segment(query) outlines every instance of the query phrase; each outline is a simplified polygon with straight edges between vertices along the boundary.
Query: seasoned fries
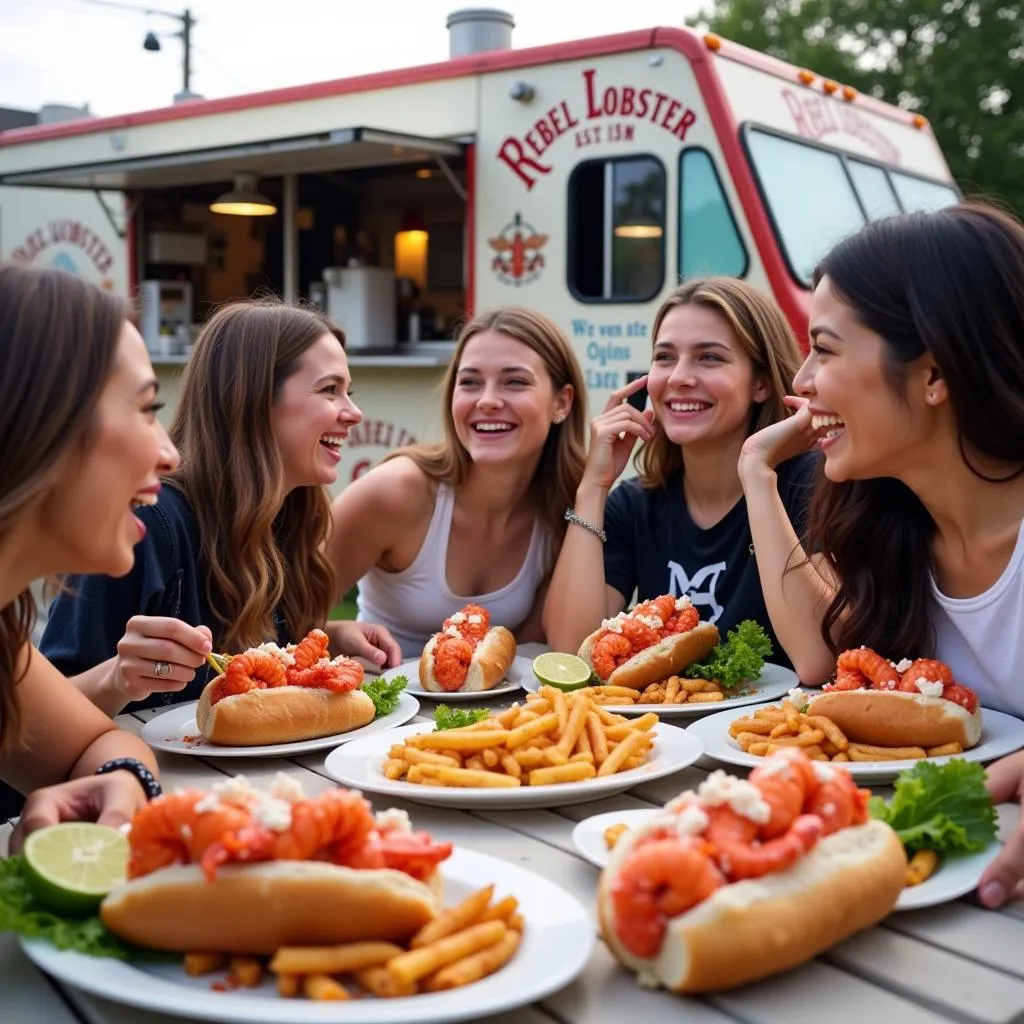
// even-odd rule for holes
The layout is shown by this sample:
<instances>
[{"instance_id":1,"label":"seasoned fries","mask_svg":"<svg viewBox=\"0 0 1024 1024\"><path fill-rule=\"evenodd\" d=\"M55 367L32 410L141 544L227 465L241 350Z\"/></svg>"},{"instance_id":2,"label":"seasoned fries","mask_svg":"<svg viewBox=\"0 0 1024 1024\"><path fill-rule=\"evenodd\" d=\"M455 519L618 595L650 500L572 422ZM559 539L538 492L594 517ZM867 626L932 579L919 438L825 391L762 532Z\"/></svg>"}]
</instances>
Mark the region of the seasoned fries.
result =
<instances>
[{"instance_id":1,"label":"seasoned fries","mask_svg":"<svg viewBox=\"0 0 1024 1024\"><path fill-rule=\"evenodd\" d=\"M652 730L659 718L652 712L631 720L606 711L593 697L591 688L565 692L546 686L528 697L525 705L516 705L464 728L418 733L391 747L381 769L386 778L431 786L498 788L551 785L604 777L639 766L647 759L654 745Z\"/></svg>"},{"instance_id":2,"label":"seasoned fries","mask_svg":"<svg viewBox=\"0 0 1024 1024\"><path fill-rule=\"evenodd\" d=\"M907 887L918 885L927 880L937 869L939 860L938 854L934 850L926 849L916 851L908 862L906 880Z\"/></svg>"},{"instance_id":3,"label":"seasoned fries","mask_svg":"<svg viewBox=\"0 0 1024 1024\"><path fill-rule=\"evenodd\" d=\"M324 947L282 947L266 966L254 957L227 957L218 954L190 953L184 959L189 974L205 974L228 967L228 988L259 986L267 969L276 977L277 994L288 999L302 995L314 1001L335 1001L352 999L351 985L379 998L392 998L463 987L496 972L513 957L522 939L523 922L515 897L509 895L492 904L494 885L471 892L461 902L445 910L413 936L407 948L389 942L369 941Z\"/></svg>"},{"instance_id":4,"label":"seasoned fries","mask_svg":"<svg viewBox=\"0 0 1024 1024\"><path fill-rule=\"evenodd\" d=\"M608 849L612 849L624 833L628 831L629 827L623 823L618 823L612 825L605 829L603 836L606 845Z\"/></svg>"},{"instance_id":5,"label":"seasoned fries","mask_svg":"<svg viewBox=\"0 0 1024 1024\"><path fill-rule=\"evenodd\" d=\"M618 706L644 704L718 703L726 698L717 681L687 678L674 675L660 682L651 684L641 691L626 687L602 685L590 687L586 691L598 705Z\"/></svg>"},{"instance_id":6,"label":"seasoned fries","mask_svg":"<svg viewBox=\"0 0 1024 1024\"><path fill-rule=\"evenodd\" d=\"M839 762L867 762L923 759L927 757L953 755L964 752L961 743L952 743L928 749L920 747L893 747L875 746L851 742L831 719L804 713L796 703L786 699L782 704L760 708L749 717L736 718L730 725L729 732L743 750L755 756L764 756L781 747L799 747L812 760Z\"/></svg>"}]
</instances>

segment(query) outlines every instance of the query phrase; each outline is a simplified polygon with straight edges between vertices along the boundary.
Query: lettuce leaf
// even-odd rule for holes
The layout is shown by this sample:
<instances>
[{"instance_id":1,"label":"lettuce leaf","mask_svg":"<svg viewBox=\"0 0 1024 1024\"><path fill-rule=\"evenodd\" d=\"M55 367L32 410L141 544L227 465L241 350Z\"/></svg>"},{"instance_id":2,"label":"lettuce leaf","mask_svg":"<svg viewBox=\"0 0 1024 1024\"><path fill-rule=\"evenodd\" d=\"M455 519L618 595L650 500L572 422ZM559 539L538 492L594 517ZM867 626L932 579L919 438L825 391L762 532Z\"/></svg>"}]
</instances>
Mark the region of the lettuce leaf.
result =
<instances>
[{"instance_id":1,"label":"lettuce leaf","mask_svg":"<svg viewBox=\"0 0 1024 1024\"><path fill-rule=\"evenodd\" d=\"M909 851L928 849L938 852L979 852L989 846L997 837L997 813L985 786L985 771L982 765L953 758L942 765L921 761L913 768L900 773L894 785L894 796L887 802L879 797L872 797L869 808L871 815L889 824Z\"/></svg>"},{"instance_id":2,"label":"lettuce leaf","mask_svg":"<svg viewBox=\"0 0 1024 1024\"><path fill-rule=\"evenodd\" d=\"M744 620L728 633L726 640L718 645L704 661L692 664L683 672L686 677L717 681L723 690L732 689L745 682L753 681L759 677L766 659L773 653L773 646L765 630L755 620Z\"/></svg>"},{"instance_id":3,"label":"lettuce leaf","mask_svg":"<svg viewBox=\"0 0 1024 1024\"><path fill-rule=\"evenodd\" d=\"M361 688L373 701L375 708L375 718L383 717L391 713L397 708L401 692L405 690L409 680L405 675L393 677L390 681L382 677L365 681Z\"/></svg>"},{"instance_id":4,"label":"lettuce leaf","mask_svg":"<svg viewBox=\"0 0 1024 1024\"><path fill-rule=\"evenodd\" d=\"M491 713L489 709L461 709L453 708L445 704L439 704L434 711L435 731L442 731L461 728L470 725L487 718Z\"/></svg>"},{"instance_id":5,"label":"lettuce leaf","mask_svg":"<svg viewBox=\"0 0 1024 1024\"><path fill-rule=\"evenodd\" d=\"M81 918L61 917L42 908L32 894L19 855L0 860L0 932L9 931L28 937L46 939L59 949L76 951L87 955L125 959L136 954L136 950L110 933L96 915Z\"/></svg>"}]
</instances>

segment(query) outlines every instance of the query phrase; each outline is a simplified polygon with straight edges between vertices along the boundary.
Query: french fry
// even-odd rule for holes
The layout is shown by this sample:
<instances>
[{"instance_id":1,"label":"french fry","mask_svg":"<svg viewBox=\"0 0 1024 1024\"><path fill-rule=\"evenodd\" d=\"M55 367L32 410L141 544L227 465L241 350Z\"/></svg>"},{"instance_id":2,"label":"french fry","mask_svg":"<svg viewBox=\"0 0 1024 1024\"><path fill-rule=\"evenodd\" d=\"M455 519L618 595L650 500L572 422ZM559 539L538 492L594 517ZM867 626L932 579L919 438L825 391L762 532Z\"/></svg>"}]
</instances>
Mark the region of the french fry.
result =
<instances>
[{"instance_id":1,"label":"french fry","mask_svg":"<svg viewBox=\"0 0 1024 1024\"><path fill-rule=\"evenodd\" d=\"M721 701L725 699L725 694L721 691L706 691L708 692L693 693L689 694L687 703L694 703L717 702Z\"/></svg>"},{"instance_id":2,"label":"french fry","mask_svg":"<svg viewBox=\"0 0 1024 1024\"><path fill-rule=\"evenodd\" d=\"M542 717L538 716L527 722L517 726L508 732L504 745L509 751L528 744L533 740L557 728L559 723L557 712L552 713Z\"/></svg>"},{"instance_id":3,"label":"french fry","mask_svg":"<svg viewBox=\"0 0 1024 1024\"><path fill-rule=\"evenodd\" d=\"M608 756L608 745L600 720L595 711L589 711L587 716L586 727L596 765L600 766Z\"/></svg>"},{"instance_id":4,"label":"french fry","mask_svg":"<svg viewBox=\"0 0 1024 1024\"><path fill-rule=\"evenodd\" d=\"M925 749L920 747L884 747L850 743L847 751L851 760L855 762L887 760L912 760L921 759L927 756Z\"/></svg>"},{"instance_id":5,"label":"french fry","mask_svg":"<svg viewBox=\"0 0 1024 1024\"><path fill-rule=\"evenodd\" d=\"M585 727L586 717L591 706L590 699L578 696L573 702L567 723L557 744L556 748L568 757L576 743L577 738L581 730Z\"/></svg>"},{"instance_id":6,"label":"french fry","mask_svg":"<svg viewBox=\"0 0 1024 1024\"><path fill-rule=\"evenodd\" d=\"M200 976L218 971L224 968L227 963L226 955L219 953L192 952L184 954L183 965L185 973L190 976Z\"/></svg>"},{"instance_id":7,"label":"french fry","mask_svg":"<svg viewBox=\"0 0 1024 1024\"><path fill-rule=\"evenodd\" d=\"M417 990L416 982L398 982L385 966L376 966L357 970L352 974L360 987L379 998L393 998L413 995Z\"/></svg>"},{"instance_id":8,"label":"french fry","mask_svg":"<svg viewBox=\"0 0 1024 1024\"><path fill-rule=\"evenodd\" d=\"M457 769L444 766L421 765L416 766L428 779L432 778L445 785L475 788L514 788L520 785L520 779L509 775L483 770Z\"/></svg>"},{"instance_id":9,"label":"french fry","mask_svg":"<svg viewBox=\"0 0 1024 1024\"><path fill-rule=\"evenodd\" d=\"M677 702L681 686L681 681L679 676L672 676L666 681L665 690L665 703L673 703Z\"/></svg>"},{"instance_id":10,"label":"french fry","mask_svg":"<svg viewBox=\"0 0 1024 1024\"><path fill-rule=\"evenodd\" d=\"M381 965L405 950L393 943L381 941L363 941L332 946L312 947L291 946L279 948L270 961L270 970L277 974L289 974L306 975L319 974L328 975L350 973L361 968Z\"/></svg>"},{"instance_id":11,"label":"french fry","mask_svg":"<svg viewBox=\"0 0 1024 1024\"><path fill-rule=\"evenodd\" d=\"M495 886L490 885L473 892L453 907L445 911L422 927L413 937L410 943L411 949L420 948L454 933L462 930L479 921L489 905Z\"/></svg>"},{"instance_id":12,"label":"french fry","mask_svg":"<svg viewBox=\"0 0 1024 1024\"><path fill-rule=\"evenodd\" d=\"M468 770L478 772L482 772L486 771L487 767L481 755L472 755L465 760L465 768Z\"/></svg>"},{"instance_id":13,"label":"french fry","mask_svg":"<svg viewBox=\"0 0 1024 1024\"><path fill-rule=\"evenodd\" d=\"M922 849L915 852L908 863L906 878L907 887L920 884L929 878L935 871L938 865L939 858L937 853L933 850Z\"/></svg>"},{"instance_id":14,"label":"french fry","mask_svg":"<svg viewBox=\"0 0 1024 1024\"><path fill-rule=\"evenodd\" d=\"M963 753L964 748L961 743L955 741L946 744L927 749L927 756L929 757L954 755Z\"/></svg>"},{"instance_id":15,"label":"french fry","mask_svg":"<svg viewBox=\"0 0 1024 1024\"><path fill-rule=\"evenodd\" d=\"M634 731L619 743L603 762L597 772L598 776L603 777L616 773L628 758L646 743L646 734L639 731Z\"/></svg>"},{"instance_id":16,"label":"french fry","mask_svg":"<svg viewBox=\"0 0 1024 1024\"><path fill-rule=\"evenodd\" d=\"M480 951L500 941L508 929L504 921L487 921L472 926L464 930L445 937L436 942L403 953L391 959L386 966L389 973L400 984L414 983L448 965Z\"/></svg>"},{"instance_id":17,"label":"french fry","mask_svg":"<svg viewBox=\"0 0 1024 1024\"><path fill-rule=\"evenodd\" d=\"M603 836L606 846L610 849L612 849L624 833L628 831L628 825L621 823L617 823L605 829Z\"/></svg>"},{"instance_id":18,"label":"french fry","mask_svg":"<svg viewBox=\"0 0 1024 1024\"><path fill-rule=\"evenodd\" d=\"M475 752L491 747L505 746L510 734L508 730L495 729L471 730L453 729L415 734L406 739L406 744L414 747L441 750L447 750L463 752Z\"/></svg>"},{"instance_id":19,"label":"french fry","mask_svg":"<svg viewBox=\"0 0 1024 1024\"><path fill-rule=\"evenodd\" d=\"M503 920L507 922L510 917L517 912L519 904L516 897L509 895L491 906L481 915L480 921L497 920Z\"/></svg>"},{"instance_id":20,"label":"french fry","mask_svg":"<svg viewBox=\"0 0 1024 1024\"><path fill-rule=\"evenodd\" d=\"M349 999L350 995L347 989L339 981L324 975L310 975L303 978L302 989L307 998L317 1001L340 1001Z\"/></svg>"},{"instance_id":21,"label":"french fry","mask_svg":"<svg viewBox=\"0 0 1024 1024\"><path fill-rule=\"evenodd\" d=\"M263 980L264 970L263 964L257 959L247 956L232 956L229 961L228 976L229 980L238 987L251 988L258 987Z\"/></svg>"},{"instance_id":22,"label":"french fry","mask_svg":"<svg viewBox=\"0 0 1024 1024\"><path fill-rule=\"evenodd\" d=\"M769 735L774 727L771 721L766 719L748 718L738 718L731 723L729 729L729 734L736 738L741 733L749 733L758 734L764 736Z\"/></svg>"},{"instance_id":23,"label":"french fry","mask_svg":"<svg viewBox=\"0 0 1024 1024\"><path fill-rule=\"evenodd\" d=\"M599 773L591 762L572 762L562 765L545 768L534 769L529 774L529 782L531 786L580 781L593 777Z\"/></svg>"},{"instance_id":24,"label":"french fry","mask_svg":"<svg viewBox=\"0 0 1024 1024\"><path fill-rule=\"evenodd\" d=\"M516 778L520 778L522 773L522 769L515 757L509 754L502 755L500 763L503 770L510 776Z\"/></svg>"},{"instance_id":25,"label":"french fry","mask_svg":"<svg viewBox=\"0 0 1024 1024\"><path fill-rule=\"evenodd\" d=\"M276 983L276 988L279 996L286 998L293 998L297 996L302 986L302 977L296 974L282 974L277 974Z\"/></svg>"},{"instance_id":26,"label":"french fry","mask_svg":"<svg viewBox=\"0 0 1024 1024\"><path fill-rule=\"evenodd\" d=\"M518 947L521 940L520 932L508 929L498 942L489 947L446 966L425 980L423 987L428 993L466 986L495 972L511 959Z\"/></svg>"},{"instance_id":27,"label":"french fry","mask_svg":"<svg viewBox=\"0 0 1024 1024\"><path fill-rule=\"evenodd\" d=\"M823 716L805 715L807 725L823 732L828 741L839 751L848 750L849 742L846 736L831 719Z\"/></svg>"},{"instance_id":28,"label":"french fry","mask_svg":"<svg viewBox=\"0 0 1024 1024\"><path fill-rule=\"evenodd\" d=\"M402 747L400 755L392 755L401 760L407 761L411 764L424 764L447 765L453 767L461 767L459 758L449 755L426 750L420 750L413 747Z\"/></svg>"}]
</instances>

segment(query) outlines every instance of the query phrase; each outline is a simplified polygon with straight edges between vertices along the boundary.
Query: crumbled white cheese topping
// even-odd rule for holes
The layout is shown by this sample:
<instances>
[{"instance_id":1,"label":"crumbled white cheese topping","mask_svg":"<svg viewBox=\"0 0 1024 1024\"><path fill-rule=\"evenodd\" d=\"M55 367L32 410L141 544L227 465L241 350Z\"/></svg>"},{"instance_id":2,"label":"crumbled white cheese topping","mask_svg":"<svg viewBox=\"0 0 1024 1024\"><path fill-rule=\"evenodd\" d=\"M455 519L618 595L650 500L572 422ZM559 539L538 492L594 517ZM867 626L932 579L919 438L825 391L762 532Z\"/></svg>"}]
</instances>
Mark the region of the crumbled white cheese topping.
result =
<instances>
[{"instance_id":1,"label":"crumbled white cheese topping","mask_svg":"<svg viewBox=\"0 0 1024 1024\"><path fill-rule=\"evenodd\" d=\"M635 619L654 630L659 630L663 628L664 624L662 619L654 615L636 615Z\"/></svg>"},{"instance_id":2,"label":"crumbled white cheese topping","mask_svg":"<svg viewBox=\"0 0 1024 1024\"><path fill-rule=\"evenodd\" d=\"M264 651L270 653L286 666L293 666L295 663L294 655L289 651L272 642L266 642L254 648L255 651Z\"/></svg>"},{"instance_id":3,"label":"crumbled white cheese topping","mask_svg":"<svg viewBox=\"0 0 1024 1024\"><path fill-rule=\"evenodd\" d=\"M410 817L406 811L396 808L388 808L376 813L375 818L377 825L383 829L402 832L411 832L412 828Z\"/></svg>"},{"instance_id":4,"label":"crumbled white cheese topping","mask_svg":"<svg viewBox=\"0 0 1024 1024\"><path fill-rule=\"evenodd\" d=\"M461 637L461 634L456 625L450 625L443 630L443 633L456 638Z\"/></svg>"},{"instance_id":5,"label":"crumbled white cheese topping","mask_svg":"<svg viewBox=\"0 0 1024 1024\"><path fill-rule=\"evenodd\" d=\"M615 617L617 618L602 620L601 628L613 632L621 633L623 629L623 624L621 618Z\"/></svg>"},{"instance_id":6,"label":"crumbled white cheese topping","mask_svg":"<svg viewBox=\"0 0 1024 1024\"><path fill-rule=\"evenodd\" d=\"M255 821L272 831L282 832L290 828L292 821L292 806L288 801L260 793L260 798L252 809L252 814Z\"/></svg>"},{"instance_id":7,"label":"crumbled white cheese topping","mask_svg":"<svg viewBox=\"0 0 1024 1024\"><path fill-rule=\"evenodd\" d=\"M483 622L482 616L478 614L472 614L468 616L468 622L473 625L480 624Z\"/></svg>"},{"instance_id":8,"label":"crumbled white cheese topping","mask_svg":"<svg viewBox=\"0 0 1024 1024\"><path fill-rule=\"evenodd\" d=\"M695 804L685 808L681 814L675 818L675 830L681 836L702 834L708 827L710 820L706 812Z\"/></svg>"},{"instance_id":9,"label":"crumbled white cheese topping","mask_svg":"<svg viewBox=\"0 0 1024 1024\"><path fill-rule=\"evenodd\" d=\"M818 761L812 761L812 767L816 777L820 783L824 784L833 781L836 776L836 769L829 765Z\"/></svg>"},{"instance_id":10,"label":"crumbled white cheese topping","mask_svg":"<svg viewBox=\"0 0 1024 1024\"><path fill-rule=\"evenodd\" d=\"M449 619L450 623L457 625L462 623L466 621L466 615L461 612L457 612L450 616Z\"/></svg>"},{"instance_id":11,"label":"crumbled white cheese topping","mask_svg":"<svg viewBox=\"0 0 1024 1024\"><path fill-rule=\"evenodd\" d=\"M747 781L730 776L721 770L716 770L699 786L698 793L705 804L710 807L728 805L735 813L759 824L765 824L771 817L771 809L758 787Z\"/></svg>"},{"instance_id":12,"label":"crumbled white cheese topping","mask_svg":"<svg viewBox=\"0 0 1024 1024\"><path fill-rule=\"evenodd\" d=\"M279 771L272 782L269 792L272 797L291 803L296 803L306 798L301 784L298 780Z\"/></svg>"},{"instance_id":13,"label":"crumbled white cheese topping","mask_svg":"<svg viewBox=\"0 0 1024 1024\"><path fill-rule=\"evenodd\" d=\"M789 701L793 703L801 706L806 703L804 691L799 687L794 687L789 690L787 694Z\"/></svg>"},{"instance_id":14,"label":"crumbled white cheese topping","mask_svg":"<svg viewBox=\"0 0 1024 1024\"><path fill-rule=\"evenodd\" d=\"M915 682L915 686L922 695L928 697L941 697L944 689L942 681L935 681L920 677Z\"/></svg>"},{"instance_id":15,"label":"crumbled white cheese topping","mask_svg":"<svg viewBox=\"0 0 1024 1024\"><path fill-rule=\"evenodd\" d=\"M786 756L777 756L765 760L759 767L760 774L764 777L782 776L789 777L791 771L791 767Z\"/></svg>"},{"instance_id":16,"label":"crumbled white cheese topping","mask_svg":"<svg viewBox=\"0 0 1024 1024\"><path fill-rule=\"evenodd\" d=\"M680 612L689 608L692 607L692 602L689 596L684 595L676 599L675 604L675 611Z\"/></svg>"},{"instance_id":17,"label":"crumbled white cheese topping","mask_svg":"<svg viewBox=\"0 0 1024 1024\"><path fill-rule=\"evenodd\" d=\"M219 809L222 805L216 793L208 793L193 806L196 813L205 813Z\"/></svg>"},{"instance_id":18,"label":"crumbled white cheese topping","mask_svg":"<svg viewBox=\"0 0 1024 1024\"><path fill-rule=\"evenodd\" d=\"M897 672L902 673L906 672L913 663L911 659L904 658L897 662L894 666Z\"/></svg>"}]
</instances>

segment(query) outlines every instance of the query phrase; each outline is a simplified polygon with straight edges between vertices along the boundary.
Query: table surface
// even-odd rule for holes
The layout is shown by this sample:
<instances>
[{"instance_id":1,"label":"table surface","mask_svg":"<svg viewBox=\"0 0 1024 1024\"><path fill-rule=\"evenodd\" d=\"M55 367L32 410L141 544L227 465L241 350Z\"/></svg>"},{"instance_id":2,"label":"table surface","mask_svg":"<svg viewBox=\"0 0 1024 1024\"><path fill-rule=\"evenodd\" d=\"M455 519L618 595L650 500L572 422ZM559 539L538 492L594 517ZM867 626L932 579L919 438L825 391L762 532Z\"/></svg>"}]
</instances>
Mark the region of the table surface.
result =
<instances>
[{"instance_id":1,"label":"table surface","mask_svg":"<svg viewBox=\"0 0 1024 1024\"><path fill-rule=\"evenodd\" d=\"M647 1024L804 1024L863 1024L867 1020L908 1024L948 1021L999 1024L1024 1021L1024 901L1019 900L995 912L984 909L971 897L923 910L892 915L879 926L851 938L801 968L733 992L693 999L639 988L632 975L619 967L600 939L584 972L574 983L537 1004L480 1020L493 1024L619 1024L640 1013ZM611 798L547 810L462 811L428 807L369 795L376 806L402 806L411 813L415 825L464 847L508 860L556 882L593 912L597 870L578 855L570 837L575 822L600 812L659 806L683 789L694 787L719 764L706 758L687 770ZM115 1004L63 985L43 975L24 957L12 935L0 935L0 994L3 1024L81 1024L179 1024L184 1019ZM244 774L257 785L268 784L279 770L299 779L308 793L333 786L323 771L324 752L290 759L216 759L160 754L164 786L208 786L229 774ZM1004 838L1019 818L1018 807L1000 807L1001 834ZM138 731L151 713L143 712L117 719L126 728ZM0 824L0 853L11 829ZM419 721L432 714L432 704L424 700ZM502 706L523 693L487 705Z\"/></svg>"}]
</instances>

